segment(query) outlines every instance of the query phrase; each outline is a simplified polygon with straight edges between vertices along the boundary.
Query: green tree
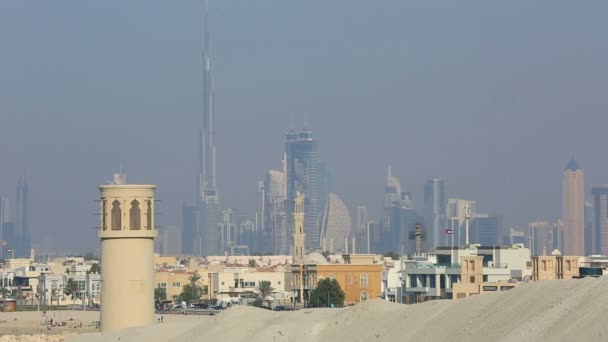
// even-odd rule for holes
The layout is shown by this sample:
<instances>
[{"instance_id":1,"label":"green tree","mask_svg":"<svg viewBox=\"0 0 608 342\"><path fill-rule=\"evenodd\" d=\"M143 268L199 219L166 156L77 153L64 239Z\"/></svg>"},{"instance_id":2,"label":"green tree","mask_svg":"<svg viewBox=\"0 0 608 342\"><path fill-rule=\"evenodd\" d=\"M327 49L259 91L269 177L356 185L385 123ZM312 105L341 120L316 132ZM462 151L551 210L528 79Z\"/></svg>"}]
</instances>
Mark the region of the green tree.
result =
<instances>
[{"instance_id":1,"label":"green tree","mask_svg":"<svg viewBox=\"0 0 608 342\"><path fill-rule=\"evenodd\" d=\"M312 291L310 299L310 304L315 307L328 307L331 305L339 307L343 306L345 297L345 293L341 288L338 282L334 279L325 278L317 282L317 288Z\"/></svg>"},{"instance_id":2,"label":"green tree","mask_svg":"<svg viewBox=\"0 0 608 342\"><path fill-rule=\"evenodd\" d=\"M190 284L186 284L188 285L184 285L182 291L179 295L181 299L185 301L189 304L194 302L195 300L198 301L200 290L199 288Z\"/></svg>"},{"instance_id":3,"label":"green tree","mask_svg":"<svg viewBox=\"0 0 608 342\"><path fill-rule=\"evenodd\" d=\"M167 294L165 289L163 288L158 287L154 289L154 297L155 299L166 300L167 298Z\"/></svg>"},{"instance_id":4,"label":"green tree","mask_svg":"<svg viewBox=\"0 0 608 342\"><path fill-rule=\"evenodd\" d=\"M0 295L5 298L10 297L11 293L11 291L7 288L5 287L1 287L0 290Z\"/></svg>"},{"instance_id":5,"label":"green tree","mask_svg":"<svg viewBox=\"0 0 608 342\"><path fill-rule=\"evenodd\" d=\"M258 284L255 289L258 293L258 297L263 301L265 301L268 296L275 290L271 285L271 281L259 281Z\"/></svg>"},{"instance_id":6,"label":"green tree","mask_svg":"<svg viewBox=\"0 0 608 342\"><path fill-rule=\"evenodd\" d=\"M256 261L253 259L249 259L248 263L248 267L253 268L255 268L257 265Z\"/></svg>"},{"instance_id":7,"label":"green tree","mask_svg":"<svg viewBox=\"0 0 608 342\"><path fill-rule=\"evenodd\" d=\"M393 251L391 251L384 254L385 257L389 257L393 260L398 260L400 259L400 255Z\"/></svg>"},{"instance_id":8,"label":"green tree","mask_svg":"<svg viewBox=\"0 0 608 342\"><path fill-rule=\"evenodd\" d=\"M73 302L73 304L75 300L79 289L78 283L72 278L69 278L67 283L64 288L64 293L71 296Z\"/></svg>"},{"instance_id":9,"label":"green tree","mask_svg":"<svg viewBox=\"0 0 608 342\"><path fill-rule=\"evenodd\" d=\"M91 274L96 274L94 273L100 274L101 272L101 268L100 263L93 263L91 266L90 270L86 273Z\"/></svg>"}]
</instances>

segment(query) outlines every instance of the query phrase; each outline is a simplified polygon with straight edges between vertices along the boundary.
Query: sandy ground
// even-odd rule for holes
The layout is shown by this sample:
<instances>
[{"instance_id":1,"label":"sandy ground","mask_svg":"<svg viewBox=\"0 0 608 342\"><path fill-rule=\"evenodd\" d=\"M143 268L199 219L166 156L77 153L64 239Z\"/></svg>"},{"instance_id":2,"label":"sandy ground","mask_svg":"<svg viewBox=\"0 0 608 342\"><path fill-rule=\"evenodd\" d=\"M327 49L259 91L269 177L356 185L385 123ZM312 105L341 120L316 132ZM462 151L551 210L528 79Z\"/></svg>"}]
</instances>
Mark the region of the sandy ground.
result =
<instances>
[{"instance_id":1,"label":"sandy ground","mask_svg":"<svg viewBox=\"0 0 608 342\"><path fill-rule=\"evenodd\" d=\"M7 341L46 341L49 334L48 341L61 341L67 336L76 334L93 332L98 330L95 326L94 321L99 321L99 312L91 311L47 311L45 318L42 312L34 311L30 312L0 312L0 342ZM65 322L66 326L51 327L49 330L44 323L46 319L48 322L51 318L56 322ZM22 336L16 337L10 335L36 335L40 336Z\"/></svg>"},{"instance_id":2,"label":"sandy ground","mask_svg":"<svg viewBox=\"0 0 608 342\"><path fill-rule=\"evenodd\" d=\"M577 341L608 341L608 320L605 313L608 306L608 277L597 279L550 281L522 285L511 291L468 298L454 301L435 301L413 305L395 304L377 300L342 309L305 309L292 312L276 312L250 307L235 306L216 316L178 316L165 315L165 323L144 327L127 329L110 334L88 333L68 337L69 342L134 341L167 341L171 342L208 341L223 341L274 342L321 341L357 342L370 341Z\"/></svg>"}]
</instances>

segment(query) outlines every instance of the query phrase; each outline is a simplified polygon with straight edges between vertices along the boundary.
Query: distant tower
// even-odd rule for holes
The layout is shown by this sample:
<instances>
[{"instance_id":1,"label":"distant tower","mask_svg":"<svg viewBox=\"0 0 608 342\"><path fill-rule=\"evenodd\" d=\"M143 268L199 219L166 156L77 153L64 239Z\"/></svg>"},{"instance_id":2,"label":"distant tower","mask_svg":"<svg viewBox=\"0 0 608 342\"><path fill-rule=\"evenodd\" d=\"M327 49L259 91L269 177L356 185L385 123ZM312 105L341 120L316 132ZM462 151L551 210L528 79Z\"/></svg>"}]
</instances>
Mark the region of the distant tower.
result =
<instances>
[{"instance_id":1,"label":"distant tower","mask_svg":"<svg viewBox=\"0 0 608 342\"><path fill-rule=\"evenodd\" d=\"M17 187L17 217L15 231L15 246L11 247L17 251L17 257L26 258L30 257L30 249L31 247L30 243L29 220L29 201L28 186L25 174L19 179Z\"/></svg>"},{"instance_id":2,"label":"distant tower","mask_svg":"<svg viewBox=\"0 0 608 342\"><path fill-rule=\"evenodd\" d=\"M304 196L297 191L294 201L293 221L294 223L293 246L293 264L301 264L304 259L305 243L305 239L306 235L304 231Z\"/></svg>"},{"instance_id":3,"label":"distant tower","mask_svg":"<svg viewBox=\"0 0 608 342\"><path fill-rule=\"evenodd\" d=\"M203 77L203 128L200 135L200 164L197 202L199 207L197 229L194 245L194 254L199 256L218 255L220 250L219 217L221 213L219 201L219 191L216 178L215 109L215 103L214 98L215 94L211 62L210 43L210 37L208 27L208 3L204 1L204 26Z\"/></svg>"},{"instance_id":4,"label":"distant tower","mask_svg":"<svg viewBox=\"0 0 608 342\"><path fill-rule=\"evenodd\" d=\"M592 187L592 215L590 245L590 249L589 254L597 254L608 255L608 185L597 185Z\"/></svg>"},{"instance_id":5,"label":"distant tower","mask_svg":"<svg viewBox=\"0 0 608 342\"><path fill-rule=\"evenodd\" d=\"M428 246L429 250L433 250L439 246L449 246L447 235L443 234L444 230L447 226L446 218L447 212L447 203L445 195L445 181L440 179L431 179L426 182L424 189L424 193L425 215L424 219L425 223L425 228L428 233Z\"/></svg>"},{"instance_id":6,"label":"distant tower","mask_svg":"<svg viewBox=\"0 0 608 342\"><path fill-rule=\"evenodd\" d=\"M564 248L563 255L572 256L585 256L584 243L584 175L582 170L573 158L568 164L564 171L563 184L563 210L564 232Z\"/></svg>"},{"instance_id":7,"label":"distant tower","mask_svg":"<svg viewBox=\"0 0 608 342\"><path fill-rule=\"evenodd\" d=\"M154 239L158 236L154 226L154 195L155 185L127 184L125 178L116 174L111 184L99 186L101 194L101 227L97 234L101 241L102 287L101 332L109 332L128 327L149 325L154 323Z\"/></svg>"},{"instance_id":8,"label":"distant tower","mask_svg":"<svg viewBox=\"0 0 608 342\"><path fill-rule=\"evenodd\" d=\"M351 221L350 214L347 207L338 195L330 193L324 212L321 225L321 245L329 246L329 248L324 250L333 253L338 252L347 254L348 250L348 244L347 240L351 233Z\"/></svg>"}]
</instances>

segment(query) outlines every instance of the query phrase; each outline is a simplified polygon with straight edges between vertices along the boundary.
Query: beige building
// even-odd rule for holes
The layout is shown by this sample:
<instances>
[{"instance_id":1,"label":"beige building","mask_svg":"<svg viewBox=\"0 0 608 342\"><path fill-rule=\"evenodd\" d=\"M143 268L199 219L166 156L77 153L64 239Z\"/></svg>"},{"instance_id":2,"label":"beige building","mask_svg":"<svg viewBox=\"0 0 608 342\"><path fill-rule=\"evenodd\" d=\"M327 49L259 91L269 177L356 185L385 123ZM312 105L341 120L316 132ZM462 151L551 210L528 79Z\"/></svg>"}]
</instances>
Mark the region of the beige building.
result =
<instances>
[{"instance_id":1,"label":"beige building","mask_svg":"<svg viewBox=\"0 0 608 342\"><path fill-rule=\"evenodd\" d=\"M518 283L505 281L491 282L483 282L483 256L467 256L465 257L461 257L460 271L461 275L461 282L453 284L453 299L458 299L468 297L473 295L511 290L518 285Z\"/></svg>"},{"instance_id":2,"label":"beige building","mask_svg":"<svg viewBox=\"0 0 608 342\"><path fill-rule=\"evenodd\" d=\"M155 323L154 308L154 240L158 235L154 227L154 185L144 185L128 184L122 175L115 175L113 183L100 186L100 229L97 236L101 239L101 276L102 282L101 295L103 304L101 308L101 331L109 332L128 327L149 325Z\"/></svg>"},{"instance_id":3,"label":"beige building","mask_svg":"<svg viewBox=\"0 0 608 342\"><path fill-rule=\"evenodd\" d=\"M562 256L555 252L553 255L541 256L532 256L533 269L533 273L532 277L534 281L543 280L568 279L579 278L579 268L581 264L581 260L585 257L573 256Z\"/></svg>"},{"instance_id":4,"label":"beige building","mask_svg":"<svg viewBox=\"0 0 608 342\"><path fill-rule=\"evenodd\" d=\"M292 265L292 272L293 274L292 285L297 302L307 304L309 300L311 291L315 289L319 280L326 278L335 279L339 284L345 295L344 304L352 304L371 299L376 299L381 297L382 289L382 272L385 266L381 263L377 263L375 255L343 255L344 263L329 263L325 257L318 252L314 252L306 256L302 264L298 265L296 264Z\"/></svg>"},{"instance_id":5,"label":"beige building","mask_svg":"<svg viewBox=\"0 0 608 342\"><path fill-rule=\"evenodd\" d=\"M189 277L195 272L184 269L159 269L155 271L154 280L155 288L161 288L165 290L167 296L167 300L172 300L177 303L184 286L190 284ZM201 279L199 282L199 286L205 286L204 278L201 273Z\"/></svg>"},{"instance_id":6,"label":"beige building","mask_svg":"<svg viewBox=\"0 0 608 342\"><path fill-rule=\"evenodd\" d=\"M564 232L564 249L563 253L566 255L585 255L584 244L584 175L577 162L573 158L568 164L564 172L563 183L563 210Z\"/></svg>"}]
</instances>

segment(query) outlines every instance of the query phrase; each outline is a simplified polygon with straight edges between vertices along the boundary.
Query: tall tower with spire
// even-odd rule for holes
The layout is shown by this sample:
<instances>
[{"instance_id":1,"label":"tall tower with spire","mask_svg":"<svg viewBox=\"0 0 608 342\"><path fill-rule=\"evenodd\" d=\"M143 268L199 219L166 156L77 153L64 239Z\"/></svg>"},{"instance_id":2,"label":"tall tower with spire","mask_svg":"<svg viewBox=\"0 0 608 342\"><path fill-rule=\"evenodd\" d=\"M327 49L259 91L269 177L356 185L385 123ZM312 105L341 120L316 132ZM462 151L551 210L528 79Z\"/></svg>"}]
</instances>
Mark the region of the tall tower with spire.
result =
<instances>
[{"instance_id":1,"label":"tall tower with spire","mask_svg":"<svg viewBox=\"0 0 608 342\"><path fill-rule=\"evenodd\" d=\"M197 229L194 245L195 254L202 256L219 254L218 220L219 212L219 194L216 177L216 156L215 133L215 113L214 88L210 50L210 44L208 6L207 0L204 1L204 40L203 63L203 111L202 130L200 134L200 166L197 202L199 203L199 211Z\"/></svg>"}]
</instances>

